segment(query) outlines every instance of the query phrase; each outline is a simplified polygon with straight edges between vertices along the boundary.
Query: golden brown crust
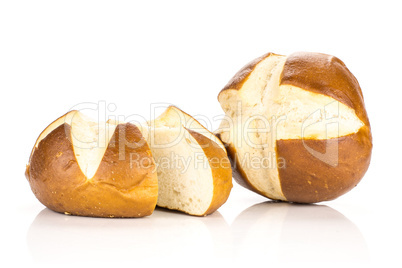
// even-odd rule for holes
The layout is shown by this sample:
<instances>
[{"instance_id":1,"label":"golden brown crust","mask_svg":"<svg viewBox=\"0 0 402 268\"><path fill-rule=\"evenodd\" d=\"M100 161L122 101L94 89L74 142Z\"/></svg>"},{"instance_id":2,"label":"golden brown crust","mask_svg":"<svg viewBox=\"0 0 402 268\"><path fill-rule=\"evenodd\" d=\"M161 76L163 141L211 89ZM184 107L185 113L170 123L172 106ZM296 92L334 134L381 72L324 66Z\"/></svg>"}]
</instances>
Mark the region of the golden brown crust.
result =
<instances>
[{"instance_id":1,"label":"golden brown crust","mask_svg":"<svg viewBox=\"0 0 402 268\"><path fill-rule=\"evenodd\" d=\"M255 59L247 64L235 74L232 78L220 92L218 96L224 91L229 89L236 90L240 90L247 79L258 63L259 63L266 58L272 55L277 55L273 53L267 53Z\"/></svg>"},{"instance_id":2,"label":"golden brown crust","mask_svg":"<svg viewBox=\"0 0 402 268\"><path fill-rule=\"evenodd\" d=\"M47 132L50 125L42 131L39 135L35 143L35 145L32 149L28 162L30 162L32 156L37 144L45 133ZM73 113L77 111L75 110L71 110L73 111L68 112L60 117L53 121L51 125L57 123L55 122L62 120L63 118L63 124L65 120L65 118L69 113Z\"/></svg>"},{"instance_id":3,"label":"golden brown crust","mask_svg":"<svg viewBox=\"0 0 402 268\"><path fill-rule=\"evenodd\" d=\"M354 110L356 114L366 125L370 125L367 115L361 89L357 80L341 60L336 57L327 54L307 52L297 52L288 56L285 63L281 76L280 85L292 85L315 93L319 93L331 97L348 106Z\"/></svg>"},{"instance_id":4,"label":"golden brown crust","mask_svg":"<svg viewBox=\"0 0 402 268\"><path fill-rule=\"evenodd\" d=\"M367 170L370 162L372 145L370 130L368 126L363 126L357 133L329 140L303 140L298 139L288 140L277 140L277 156L284 159L286 168L278 169L282 191L287 200L291 202L310 203L331 200L347 192L357 185ZM338 159L338 166L332 166L318 159L306 149L306 147L318 152L325 153L327 142L338 143L338 155L331 155Z\"/></svg>"},{"instance_id":5,"label":"golden brown crust","mask_svg":"<svg viewBox=\"0 0 402 268\"><path fill-rule=\"evenodd\" d=\"M210 214L217 210L220 206L226 202L228 198L233 185L232 184L232 172L227 154L219 145L210 139L201 134L191 130L187 128L187 130L198 143L202 147L203 151L208 159L212 171L213 181L213 197L210 205L204 215Z\"/></svg>"},{"instance_id":6,"label":"golden brown crust","mask_svg":"<svg viewBox=\"0 0 402 268\"><path fill-rule=\"evenodd\" d=\"M100 217L140 217L152 214L157 202L157 179L153 160L150 156L150 150L146 142L141 143L138 147L127 145L137 142L143 138L137 127L128 123L117 126L117 127L96 174L92 179L88 180L82 172L75 157L71 140L71 127L67 124L60 125L43 139L34 150L26 174L31 186L32 190L40 202L54 211L76 215ZM130 166L130 154L135 154L141 157L148 157L151 161L149 166L143 167L134 165ZM119 159L119 149L124 151L123 159ZM121 135L122 131L126 135Z\"/></svg>"}]
</instances>

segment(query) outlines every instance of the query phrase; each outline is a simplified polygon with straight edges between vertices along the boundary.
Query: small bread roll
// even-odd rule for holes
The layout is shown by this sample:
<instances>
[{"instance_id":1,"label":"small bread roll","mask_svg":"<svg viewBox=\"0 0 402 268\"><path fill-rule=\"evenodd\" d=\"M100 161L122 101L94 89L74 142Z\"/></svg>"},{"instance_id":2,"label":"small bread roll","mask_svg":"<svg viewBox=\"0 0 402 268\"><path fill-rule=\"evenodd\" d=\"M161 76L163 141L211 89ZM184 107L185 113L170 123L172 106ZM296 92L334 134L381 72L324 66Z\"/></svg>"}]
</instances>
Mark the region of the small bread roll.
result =
<instances>
[{"instance_id":1,"label":"small bread roll","mask_svg":"<svg viewBox=\"0 0 402 268\"><path fill-rule=\"evenodd\" d=\"M347 192L357 185L367 170L370 162L372 146L372 140L369 120L365 108L362 92L356 79L341 60L333 56L317 53L300 52L285 56L269 53L254 60L239 71L220 92L218 99L226 115L219 129L216 133L227 147L235 169L235 179L243 186L271 199L304 203L312 203L334 199Z\"/></svg>"},{"instance_id":2,"label":"small bread roll","mask_svg":"<svg viewBox=\"0 0 402 268\"><path fill-rule=\"evenodd\" d=\"M232 176L230 162L225 148L221 141L193 118L177 108L172 106L155 120L142 125L137 125L109 120L105 123L94 122L77 111L70 112L56 120L45 129L37 140L30 157L26 170L26 176L36 197L46 206L54 211L75 215L101 217L140 217L152 214L156 205L198 216L208 215L217 210L228 198L232 185Z\"/></svg>"},{"instance_id":3,"label":"small bread roll","mask_svg":"<svg viewBox=\"0 0 402 268\"><path fill-rule=\"evenodd\" d=\"M26 170L26 176L33 192L40 202L50 209L62 213L85 216L104 217L140 217L152 214L157 202L158 192L157 176L150 148L139 129L135 125L128 123L118 124L96 123L77 111L71 111L50 124L39 136L32 151ZM132 165L130 160L134 157L142 159L142 166Z\"/></svg>"}]
</instances>

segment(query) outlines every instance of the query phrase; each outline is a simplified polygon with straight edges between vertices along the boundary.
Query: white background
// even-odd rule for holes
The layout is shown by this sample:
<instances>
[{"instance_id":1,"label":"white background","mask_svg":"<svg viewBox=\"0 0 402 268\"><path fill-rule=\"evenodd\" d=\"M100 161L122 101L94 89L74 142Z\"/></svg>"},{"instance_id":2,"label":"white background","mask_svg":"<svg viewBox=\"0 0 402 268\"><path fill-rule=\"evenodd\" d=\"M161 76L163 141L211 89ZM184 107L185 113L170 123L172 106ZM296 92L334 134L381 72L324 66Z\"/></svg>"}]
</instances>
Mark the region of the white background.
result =
<instances>
[{"instance_id":1,"label":"white background","mask_svg":"<svg viewBox=\"0 0 402 268\"><path fill-rule=\"evenodd\" d=\"M401 227L401 130L400 107L402 66L401 16L399 1L206 1L198 2L172 1L0 1L0 22L1 158L1 211L0 262L12 265L26 264L42 266L89 266L93 262L117 266L119 262L132 267L142 262L148 265L167 265L180 262L188 266L212 266L217 263L275 266L347 266L383 264L393 267L400 265ZM37 136L48 124L78 104L103 102L115 109L113 116L138 114L146 118L150 116L152 103L173 103L191 115L203 115L210 119L223 113L216 98L220 90L243 65L266 52L288 54L296 51L311 51L332 54L342 59L358 79L362 88L372 128L374 146L371 166L360 184L350 192L334 201L308 206L268 203L266 199L235 185L227 203L212 215L202 218L157 209L152 216L141 219L96 219L66 216L49 211L34 197L24 176L25 165ZM214 130L219 123L215 122L207 127Z\"/></svg>"}]
</instances>

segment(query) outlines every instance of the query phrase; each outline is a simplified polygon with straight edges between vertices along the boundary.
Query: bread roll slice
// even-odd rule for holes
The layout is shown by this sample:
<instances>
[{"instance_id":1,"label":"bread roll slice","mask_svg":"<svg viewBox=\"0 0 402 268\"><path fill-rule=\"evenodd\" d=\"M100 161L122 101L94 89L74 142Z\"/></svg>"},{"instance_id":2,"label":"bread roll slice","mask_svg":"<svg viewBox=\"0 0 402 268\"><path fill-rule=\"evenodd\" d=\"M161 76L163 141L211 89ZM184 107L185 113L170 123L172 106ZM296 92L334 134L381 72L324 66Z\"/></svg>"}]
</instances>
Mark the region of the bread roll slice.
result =
<instances>
[{"instance_id":1,"label":"bread roll slice","mask_svg":"<svg viewBox=\"0 0 402 268\"><path fill-rule=\"evenodd\" d=\"M158 187L154 161L149 147L138 128L134 125L129 123L113 124L95 122L77 111L71 111L50 124L39 136L32 151L26 170L26 176L33 192L40 202L50 209L61 213L85 216L102 217L143 217L151 214L156 206ZM130 160L134 155L142 160L142 166L132 165Z\"/></svg>"},{"instance_id":2,"label":"bread roll slice","mask_svg":"<svg viewBox=\"0 0 402 268\"><path fill-rule=\"evenodd\" d=\"M157 168L158 183L159 187L157 206L180 211L193 215L202 216L207 215L215 211L228 199L232 186L232 176L230 164L225 148L221 141L193 118L175 106L169 106L166 111L153 121L149 121L142 130L150 146Z\"/></svg>"}]
</instances>

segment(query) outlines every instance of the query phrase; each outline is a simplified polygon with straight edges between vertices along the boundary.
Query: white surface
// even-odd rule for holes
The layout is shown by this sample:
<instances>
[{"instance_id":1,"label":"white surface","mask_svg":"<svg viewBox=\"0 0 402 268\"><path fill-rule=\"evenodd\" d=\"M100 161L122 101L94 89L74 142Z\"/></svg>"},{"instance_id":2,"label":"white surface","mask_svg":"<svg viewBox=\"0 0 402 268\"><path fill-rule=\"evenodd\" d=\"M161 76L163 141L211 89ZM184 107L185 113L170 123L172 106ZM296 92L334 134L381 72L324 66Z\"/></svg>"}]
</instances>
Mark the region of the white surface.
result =
<instances>
[{"instance_id":1,"label":"white surface","mask_svg":"<svg viewBox=\"0 0 402 268\"><path fill-rule=\"evenodd\" d=\"M402 176L399 170L402 146L400 142L401 125L400 118L402 44L400 34L402 20L398 1L313 1L247 1L241 2L207 1L197 3L170 1L150 2L116 1L0 1L0 87L2 95L1 160L1 262L10 267L18 265L90 267L92 262L109 265L123 262L134 267L139 259L149 264L169 265L170 261L207 267L228 262L232 264L248 263L284 267L289 265L301 267L356 266L362 262L366 265L400 266L401 220L400 213ZM216 116L223 115L216 95L236 71L249 61L269 51L284 54L302 50L321 52L335 55L342 59L358 79L362 87L373 131L374 147L371 167L360 184L352 191L336 200L313 206L262 203L268 201L236 185L227 203L211 216L200 218L158 210L149 218L123 220L70 217L48 211L34 197L24 176L24 168L36 138L49 123L72 108L88 107L99 102L110 115L126 115L132 119L149 118L154 112L152 103L172 103L200 119L215 119L207 127L213 131L219 124Z\"/></svg>"}]
</instances>

